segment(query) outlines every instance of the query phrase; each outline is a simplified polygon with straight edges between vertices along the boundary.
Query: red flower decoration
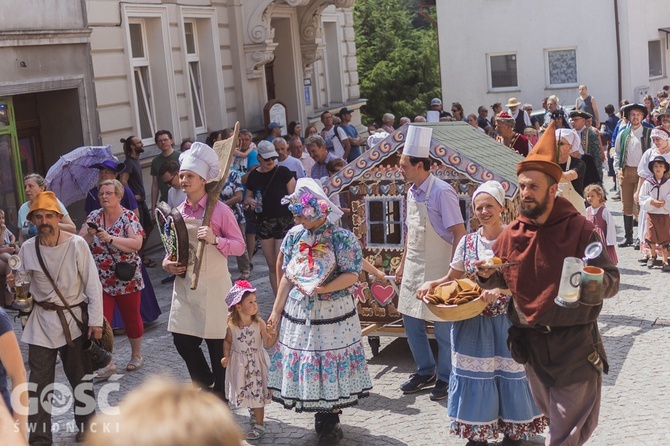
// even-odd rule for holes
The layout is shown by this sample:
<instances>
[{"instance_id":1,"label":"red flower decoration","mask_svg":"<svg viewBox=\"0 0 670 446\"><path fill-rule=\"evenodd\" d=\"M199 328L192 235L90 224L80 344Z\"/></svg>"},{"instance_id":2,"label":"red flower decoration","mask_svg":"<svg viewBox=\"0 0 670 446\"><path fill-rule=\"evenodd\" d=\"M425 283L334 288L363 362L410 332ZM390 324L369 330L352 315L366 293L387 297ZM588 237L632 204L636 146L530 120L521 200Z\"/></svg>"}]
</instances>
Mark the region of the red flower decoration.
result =
<instances>
[{"instance_id":1,"label":"red flower decoration","mask_svg":"<svg viewBox=\"0 0 670 446\"><path fill-rule=\"evenodd\" d=\"M249 281L245 280L239 280L235 282L235 286L236 285L241 288L246 289L253 288Z\"/></svg>"}]
</instances>

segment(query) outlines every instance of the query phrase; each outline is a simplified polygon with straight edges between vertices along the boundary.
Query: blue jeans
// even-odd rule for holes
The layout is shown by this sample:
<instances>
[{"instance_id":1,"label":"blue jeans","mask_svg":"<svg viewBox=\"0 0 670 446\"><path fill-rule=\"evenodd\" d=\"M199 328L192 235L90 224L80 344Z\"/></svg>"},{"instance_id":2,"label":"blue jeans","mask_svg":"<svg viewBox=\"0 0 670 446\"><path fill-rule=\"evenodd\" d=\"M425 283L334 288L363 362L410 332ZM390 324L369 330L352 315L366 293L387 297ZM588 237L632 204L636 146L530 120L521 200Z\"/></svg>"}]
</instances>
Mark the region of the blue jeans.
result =
<instances>
[{"instance_id":1,"label":"blue jeans","mask_svg":"<svg viewBox=\"0 0 670 446\"><path fill-rule=\"evenodd\" d=\"M409 345L414 359L417 365L417 374L427 376L435 374L436 362L429 343L424 320L405 315L403 315L403 322ZM437 378L448 383L451 370L451 342L450 338L452 322L434 322L434 334L438 344Z\"/></svg>"}]
</instances>

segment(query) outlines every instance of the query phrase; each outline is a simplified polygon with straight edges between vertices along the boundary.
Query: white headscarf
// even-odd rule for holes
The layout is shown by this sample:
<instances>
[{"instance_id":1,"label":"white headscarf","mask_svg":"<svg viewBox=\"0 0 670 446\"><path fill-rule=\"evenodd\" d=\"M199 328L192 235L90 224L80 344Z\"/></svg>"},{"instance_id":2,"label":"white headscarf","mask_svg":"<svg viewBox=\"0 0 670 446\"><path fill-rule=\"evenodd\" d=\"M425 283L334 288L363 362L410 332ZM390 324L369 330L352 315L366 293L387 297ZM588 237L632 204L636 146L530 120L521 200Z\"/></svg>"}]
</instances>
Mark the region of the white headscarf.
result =
<instances>
[{"instance_id":1,"label":"white headscarf","mask_svg":"<svg viewBox=\"0 0 670 446\"><path fill-rule=\"evenodd\" d=\"M472 203L474 203L476 196L482 193L488 194L494 198L501 206L505 206L505 194L504 190L502 186L498 181L490 180L482 184L477 188L473 194L471 199Z\"/></svg>"},{"instance_id":2,"label":"white headscarf","mask_svg":"<svg viewBox=\"0 0 670 446\"><path fill-rule=\"evenodd\" d=\"M368 147L372 147L378 144L390 135L387 132L382 130L378 130L369 136L367 140Z\"/></svg>"},{"instance_id":3,"label":"white headscarf","mask_svg":"<svg viewBox=\"0 0 670 446\"><path fill-rule=\"evenodd\" d=\"M670 139L670 135L665 131L657 128L653 128L651 132L651 138L659 138L665 140L666 140Z\"/></svg>"},{"instance_id":4,"label":"white headscarf","mask_svg":"<svg viewBox=\"0 0 670 446\"><path fill-rule=\"evenodd\" d=\"M195 142L188 151L184 152L179 156L180 166L180 170L189 170L199 175L207 181L214 179L218 176L219 170L218 157L213 149L204 143L199 142Z\"/></svg>"},{"instance_id":5,"label":"white headscarf","mask_svg":"<svg viewBox=\"0 0 670 446\"><path fill-rule=\"evenodd\" d=\"M324 201L330 209L330 211L327 216L328 221L335 223L343 216L344 212L327 197L320 183L311 178L304 177L297 180L294 193L283 198L281 202L283 204L288 204L299 200L304 194L309 193L313 194L317 199L319 201Z\"/></svg>"},{"instance_id":6,"label":"white headscarf","mask_svg":"<svg viewBox=\"0 0 670 446\"><path fill-rule=\"evenodd\" d=\"M579 135L576 131L572 129L561 128L555 130L556 139L559 140L562 138L566 139L572 146L570 153L579 152L582 156L584 153L581 143L581 139Z\"/></svg>"}]
</instances>

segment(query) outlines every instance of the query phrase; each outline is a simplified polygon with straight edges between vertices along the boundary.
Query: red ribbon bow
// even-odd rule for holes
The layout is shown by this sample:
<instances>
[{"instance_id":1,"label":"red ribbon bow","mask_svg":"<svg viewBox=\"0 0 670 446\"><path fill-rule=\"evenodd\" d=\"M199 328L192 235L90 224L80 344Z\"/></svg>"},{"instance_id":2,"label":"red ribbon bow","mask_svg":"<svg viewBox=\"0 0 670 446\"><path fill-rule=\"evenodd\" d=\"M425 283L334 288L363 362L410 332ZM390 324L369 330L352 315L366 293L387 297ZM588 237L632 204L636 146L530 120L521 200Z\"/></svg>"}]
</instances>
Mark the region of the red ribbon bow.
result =
<instances>
[{"instance_id":1,"label":"red ribbon bow","mask_svg":"<svg viewBox=\"0 0 670 446\"><path fill-rule=\"evenodd\" d=\"M324 251L324 245L317 242L315 242L311 245L301 240L299 247L299 251L302 253L307 250L308 262L309 268L313 268L314 264L313 255L313 250L319 250Z\"/></svg>"}]
</instances>

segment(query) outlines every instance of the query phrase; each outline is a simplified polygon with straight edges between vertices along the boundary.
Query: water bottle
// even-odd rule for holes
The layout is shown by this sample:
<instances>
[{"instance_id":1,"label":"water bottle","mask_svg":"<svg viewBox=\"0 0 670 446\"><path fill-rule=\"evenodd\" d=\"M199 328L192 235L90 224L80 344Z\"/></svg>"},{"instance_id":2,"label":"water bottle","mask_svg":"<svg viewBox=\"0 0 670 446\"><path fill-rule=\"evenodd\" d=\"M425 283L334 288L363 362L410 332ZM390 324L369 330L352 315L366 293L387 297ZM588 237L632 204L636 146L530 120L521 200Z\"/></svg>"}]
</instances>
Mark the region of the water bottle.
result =
<instances>
[{"instance_id":1,"label":"water bottle","mask_svg":"<svg viewBox=\"0 0 670 446\"><path fill-rule=\"evenodd\" d=\"M262 201L262 195L260 190L259 189L256 193L255 198L256 203L255 212L257 213L261 213L263 212Z\"/></svg>"}]
</instances>

